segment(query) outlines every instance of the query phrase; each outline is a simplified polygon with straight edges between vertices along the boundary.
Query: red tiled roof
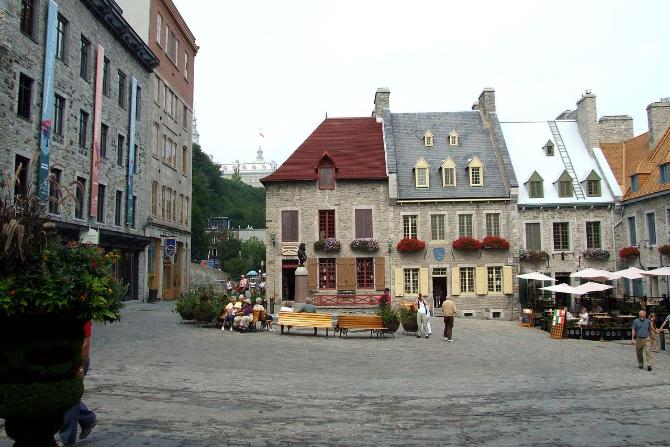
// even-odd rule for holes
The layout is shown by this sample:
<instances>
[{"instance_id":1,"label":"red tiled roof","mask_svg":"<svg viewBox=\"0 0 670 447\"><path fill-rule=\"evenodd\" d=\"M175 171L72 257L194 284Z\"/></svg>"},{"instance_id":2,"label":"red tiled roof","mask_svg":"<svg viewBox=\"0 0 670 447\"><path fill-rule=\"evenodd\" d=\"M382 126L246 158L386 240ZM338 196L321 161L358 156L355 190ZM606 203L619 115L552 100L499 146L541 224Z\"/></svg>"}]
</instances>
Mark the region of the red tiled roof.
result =
<instances>
[{"instance_id":1,"label":"red tiled roof","mask_svg":"<svg viewBox=\"0 0 670 447\"><path fill-rule=\"evenodd\" d=\"M324 156L331 160L335 168L335 180L344 180L387 179L385 156L381 123L376 122L376 118L326 118L312 133L291 155L278 169L268 176L261 179L261 183L284 181L307 180L317 180L317 169Z\"/></svg>"}]
</instances>

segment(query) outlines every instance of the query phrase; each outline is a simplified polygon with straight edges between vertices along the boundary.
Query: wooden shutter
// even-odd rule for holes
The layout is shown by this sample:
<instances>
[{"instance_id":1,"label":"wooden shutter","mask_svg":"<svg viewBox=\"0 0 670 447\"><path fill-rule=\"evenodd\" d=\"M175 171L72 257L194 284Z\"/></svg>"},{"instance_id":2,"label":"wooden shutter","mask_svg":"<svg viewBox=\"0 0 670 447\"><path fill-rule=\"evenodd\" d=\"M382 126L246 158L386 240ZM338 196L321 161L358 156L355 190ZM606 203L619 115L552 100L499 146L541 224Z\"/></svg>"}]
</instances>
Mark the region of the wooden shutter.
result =
<instances>
[{"instance_id":1,"label":"wooden shutter","mask_svg":"<svg viewBox=\"0 0 670 447\"><path fill-rule=\"evenodd\" d=\"M404 273L402 268L395 268L394 273L394 285L395 287L394 294L396 297L400 297L404 296Z\"/></svg>"},{"instance_id":2,"label":"wooden shutter","mask_svg":"<svg viewBox=\"0 0 670 447\"><path fill-rule=\"evenodd\" d=\"M372 213L372 209L355 209L355 238L372 238L373 236Z\"/></svg>"},{"instance_id":3,"label":"wooden shutter","mask_svg":"<svg viewBox=\"0 0 670 447\"><path fill-rule=\"evenodd\" d=\"M337 290L356 290L355 262L355 258L336 258L336 286Z\"/></svg>"},{"instance_id":4,"label":"wooden shutter","mask_svg":"<svg viewBox=\"0 0 670 447\"><path fill-rule=\"evenodd\" d=\"M460 268L457 266L451 268L451 282L452 288L451 295L456 296L460 295Z\"/></svg>"},{"instance_id":5,"label":"wooden shutter","mask_svg":"<svg viewBox=\"0 0 670 447\"><path fill-rule=\"evenodd\" d=\"M428 268L420 268L419 271L419 292L425 296L428 295L429 291L428 282Z\"/></svg>"},{"instance_id":6,"label":"wooden shutter","mask_svg":"<svg viewBox=\"0 0 670 447\"><path fill-rule=\"evenodd\" d=\"M306 261L306 265L308 272L308 289L313 290L318 290L318 267L316 258L308 258Z\"/></svg>"},{"instance_id":7,"label":"wooden shutter","mask_svg":"<svg viewBox=\"0 0 670 447\"><path fill-rule=\"evenodd\" d=\"M503 292L505 295L509 295L513 294L513 283L512 266L503 266Z\"/></svg>"},{"instance_id":8,"label":"wooden shutter","mask_svg":"<svg viewBox=\"0 0 670 447\"><path fill-rule=\"evenodd\" d=\"M488 291L487 275L487 271L486 267L476 266L475 278L476 292L478 295L486 295Z\"/></svg>"},{"instance_id":9,"label":"wooden shutter","mask_svg":"<svg viewBox=\"0 0 670 447\"><path fill-rule=\"evenodd\" d=\"M385 257L374 257L374 286L375 290L383 290L385 287Z\"/></svg>"}]
</instances>

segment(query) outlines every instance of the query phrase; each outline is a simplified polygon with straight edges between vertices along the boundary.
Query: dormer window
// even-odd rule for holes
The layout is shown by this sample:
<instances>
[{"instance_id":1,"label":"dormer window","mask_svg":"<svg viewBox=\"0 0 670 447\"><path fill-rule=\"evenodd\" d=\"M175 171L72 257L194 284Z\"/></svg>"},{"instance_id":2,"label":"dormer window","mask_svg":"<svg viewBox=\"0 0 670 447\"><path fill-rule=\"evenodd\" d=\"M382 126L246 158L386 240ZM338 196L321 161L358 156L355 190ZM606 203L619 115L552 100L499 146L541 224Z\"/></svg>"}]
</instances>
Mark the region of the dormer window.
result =
<instances>
[{"instance_id":1,"label":"dormer window","mask_svg":"<svg viewBox=\"0 0 670 447\"><path fill-rule=\"evenodd\" d=\"M601 190L601 178L593 169L589 175L586 179L586 189L588 197L599 197L602 195Z\"/></svg>"},{"instance_id":2,"label":"dormer window","mask_svg":"<svg viewBox=\"0 0 670 447\"><path fill-rule=\"evenodd\" d=\"M548 156L554 156L554 144L550 141L552 140L548 140L543 149L547 157Z\"/></svg>"},{"instance_id":3,"label":"dormer window","mask_svg":"<svg viewBox=\"0 0 670 447\"><path fill-rule=\"evenodd\" d=\"M318 188L321 190L331 190L335 189L335 185L334 176L335 169L332 163L327 159L323 159L318 169Z\"/></svg>"},{"instance_id":4,"label":"dormer window","mask_svg":"<svg viewBox=\"0 0 670 447\"><path fill-rule=\"evenodd\" d=\"M430 130L427 130L424 135L424 143L425 147L433 147L433 135Z\"/></svg>"},{"instance_id":5,"label":"dormer window","mask_svg":"<svg viewBox=\"0 0 670 447\"><path fill-rule=\"evenodd\" d=\"M459 139L457 131L454 129L453 128L449 134L449 145L452 146L459 146L458 137Z\"/></svg>"},{"instance_id":6,"label":"dormer window","mask_svg":"<svg viewBox=\"0 0 670 447\"><path fill-rule=\"evenodd\" d=\"M544 198L543 189L543 180L541 176L535 171L526 183L529 196L529 198Z\"/></svg>"},{"instance_id":7,"label":"dormer window","mask_svg":"<svg viewBox=\"0 0 670 447\"><path fill-rule=\"evenodd\" d=\"M429 166L426 161L421 157L414 167L415 175L415 184L416 188L429 188Z\"/></svg>"},{"instance_id":8,"label":"dormer window","mask_svg":"<svg viewBox=\"0 0 670 447\"><path fill-rule=\"evenodd\" d=\"M572 177L565 170L557 181L558 193L559 197L564 198L573 197L573 190Z\"/></svg>"},{"instance_id":9,"label":"dormer window","mask_svg":"<svg viewBox=\"0 0 670 447\"><path fill-rule=\"evenodd\" d=\"M664 163L659 166L660 172L660 182L663 183L670 183L670 163Z\"/></svg>"},{"instance_id":10,"label":"dormer window","mask_svg":"<svg viewBox=\"0 0 670 447\"><path fill-rule=\"evenodd\" d=\"M470 186L483 186L483 166L481 162L478 158L479 157L475 157L469 162L468 166Z\"/></svg>"},{"instance_id":11,"label":"dormer window","mask_svg":"<svg viewBox=\"0 0 670 447\"><path fill-rule=\"evenodd\" d=\"M441 166L443 185L443 187L456 187L456 168L455 164L451 158L449 158L443 162Z\"/></svg>"},{"instance_id":12,"label":"dormer window","mask_svg":"<svg viewBox=\"0 0 670 447\"><path fill-rule=\"evenodd\" d=\"M638 192L639 190L639 175L637 174L630 176L631 187L630 185L631 192Z\"/></svg>"}]
</instances>

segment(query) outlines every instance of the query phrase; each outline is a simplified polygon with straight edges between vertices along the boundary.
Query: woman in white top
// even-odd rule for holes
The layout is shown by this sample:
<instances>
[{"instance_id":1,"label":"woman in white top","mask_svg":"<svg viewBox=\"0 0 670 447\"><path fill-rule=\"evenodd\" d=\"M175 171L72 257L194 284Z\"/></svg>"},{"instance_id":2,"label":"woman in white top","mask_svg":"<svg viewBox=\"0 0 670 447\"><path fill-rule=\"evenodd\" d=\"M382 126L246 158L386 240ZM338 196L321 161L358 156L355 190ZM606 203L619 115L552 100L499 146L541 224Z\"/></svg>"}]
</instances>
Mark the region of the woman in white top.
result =
<instances>
[{"instance_id":1,"label":"woman in white top","mask_svg":"<svg viewBox=\"0 0 670 447\"><path fill-rule=\"evenodd\" d=\"M424 336L425 338L429 338L428 329L428 318L430 315L430 309L423 296L420 293L418 297L417 308L417 326L418 324L417 338Z\"/></svg>"}]
</instances>

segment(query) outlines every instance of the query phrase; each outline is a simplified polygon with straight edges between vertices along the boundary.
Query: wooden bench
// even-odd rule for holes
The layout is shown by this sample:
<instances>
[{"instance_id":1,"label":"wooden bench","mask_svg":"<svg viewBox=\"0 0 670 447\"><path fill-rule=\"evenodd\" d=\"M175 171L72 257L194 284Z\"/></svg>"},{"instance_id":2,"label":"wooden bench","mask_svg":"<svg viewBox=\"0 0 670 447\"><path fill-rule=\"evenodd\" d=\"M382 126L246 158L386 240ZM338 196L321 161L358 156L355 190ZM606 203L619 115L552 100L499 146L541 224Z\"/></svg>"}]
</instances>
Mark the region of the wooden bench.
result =
<instances>
[{"instance_id":1,"label":"wooden bench","mask_svg":"<svg viewBox=\"0 0 670 447\"><path fill-rule=\"evenodd\" d=\"M288 326L287 331L292 327L310 327L314 329L314 335L317 335L317 328L322 328L326 329L326 337L328 337L328 332L330 328L332 328L332 314L316 313L294 312L279 312L277 322L281 327L281 333L283 336L284 330L284 326Z\"/></svg>"},{"instance_id":2,"label":"wooden bench","mask_svg":"<svg viewBox=\"0 0 670 447\"><path fill-rule=\"evenodd\" d=\"M370 336L372 337L373 333L376 333L378 337L383 334L383 331L387 329L383 324L382 318L378 315L356 314L343 315L338 315L337 326L341 337L343 333L348 337L349 330L370 330Z\"/></svg>"}]
</instances>

